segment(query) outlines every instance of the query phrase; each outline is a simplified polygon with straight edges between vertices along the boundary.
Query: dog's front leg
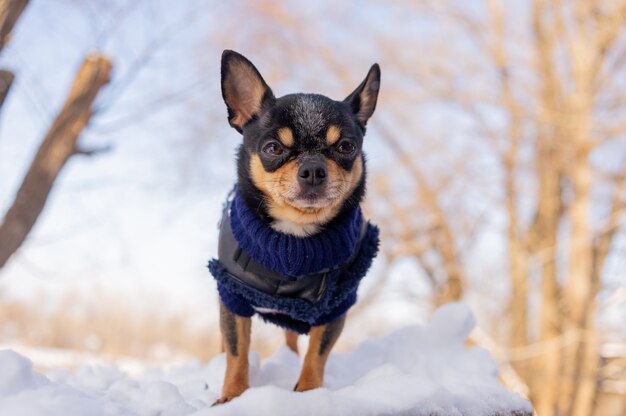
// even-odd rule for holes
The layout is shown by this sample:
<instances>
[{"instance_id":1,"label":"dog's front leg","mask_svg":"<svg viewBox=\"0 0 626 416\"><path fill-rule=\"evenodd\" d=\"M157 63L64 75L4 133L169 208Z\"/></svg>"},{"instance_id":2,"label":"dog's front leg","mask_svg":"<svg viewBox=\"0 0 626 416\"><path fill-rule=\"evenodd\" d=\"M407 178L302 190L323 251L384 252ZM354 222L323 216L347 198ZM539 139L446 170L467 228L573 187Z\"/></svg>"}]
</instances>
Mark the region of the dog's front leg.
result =
<instances>
[{"instance_id":1,"label":"dog's front leg","mask_svg":"<svg viewBox=\"0 0 626 416\"><path fill-rule=\"evenodd\" d=\"M342 331L345 323L345 315L326 325L318 326L311 328L308 351L305 357L303 367L298 381L294 389L296 391L301 392L321 387L323 383L325 366L330 352Z\"/></svg>"},{"instance_id":2,"label":"dog's front leg","mask_svg":"<svg viewBox=\"0 0 626 416\"><path fill-rule=\"evenodd\" d=\"M221 397L213 405L227 402L243 393L249 387L249 369L248 356L250 341L251 323L251 319L239 316L231 312L220 302L220 326L223 342L224 349L226 353L227 361L225 377Z\"/></svg>"}]
</instances>

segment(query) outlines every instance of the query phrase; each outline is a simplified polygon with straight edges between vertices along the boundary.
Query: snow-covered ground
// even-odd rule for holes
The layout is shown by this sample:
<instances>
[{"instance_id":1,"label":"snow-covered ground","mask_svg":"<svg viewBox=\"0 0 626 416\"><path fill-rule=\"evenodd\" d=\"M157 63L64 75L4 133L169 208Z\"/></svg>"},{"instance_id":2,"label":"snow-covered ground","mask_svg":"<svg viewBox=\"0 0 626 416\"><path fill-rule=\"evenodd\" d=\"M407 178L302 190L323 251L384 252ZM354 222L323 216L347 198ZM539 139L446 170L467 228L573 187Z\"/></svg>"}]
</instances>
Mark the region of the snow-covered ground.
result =
<instances>
[{"instance_id":1,"label":"snow-covered ground","mask_svg":"<svg viewBox=\"0 0 626 416\"><path fill-rule=\"evenodd\" d=\"M209 406L219 395L225 368L225 355L217 356L207 364L191 362L169 369L150 369L135 377L127 375L114 366L84 367L72 373L64 370L41 374L35 371L28 359L10 350L0 350L0 415L14 416L61 415L153 415L168 416L191 415L421 415L525 415L531 413L530 404L519 396L504 389L498 382L496 365L487 352L477 347L466 348L465 340L475 325L474 317L466 305L459 303L445 306L436 311L429 325L408 327L386 336L364 342L351 353L330 355L324 388L304 393L292 393L302 359L284 347L261 364L257 354L251 353L251 388L232 402L216 407Z\"/></svg>"}]
</instances>

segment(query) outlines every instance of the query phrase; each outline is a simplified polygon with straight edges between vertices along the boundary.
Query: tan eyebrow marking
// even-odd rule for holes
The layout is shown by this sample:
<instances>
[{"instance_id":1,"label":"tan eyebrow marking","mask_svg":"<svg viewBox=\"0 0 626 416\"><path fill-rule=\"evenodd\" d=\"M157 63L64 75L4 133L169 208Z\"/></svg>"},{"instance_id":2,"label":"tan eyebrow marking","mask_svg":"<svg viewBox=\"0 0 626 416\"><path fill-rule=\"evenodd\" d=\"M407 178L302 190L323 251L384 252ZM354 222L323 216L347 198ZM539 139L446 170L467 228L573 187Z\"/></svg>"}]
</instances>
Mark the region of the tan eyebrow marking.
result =
<instances>
[{"instance_id":1,"label":"tan eyebrow marking","mask_svg":"<svg viewBox=\"0 0 626 416\"><path fill-rule=\"evenodd\" d=\"M341 131L339 127L335 125L331 125L328 129L326 133L326 139L327 143L329 146L334 144L338 141L341 136Z\"/></svg>"},{"instance_id":2,"label":"tan eyebrow marking","mask_svg":"<svg viewBox=\"0 0 626 416\"><path fill-rule=\"evenodd\" d=\"M282 144L288 147L289 147L293 146L294 140L293 133L291 129L287 127L282 127L277 131L277 135Z\"/></svg>"}]
</instances>

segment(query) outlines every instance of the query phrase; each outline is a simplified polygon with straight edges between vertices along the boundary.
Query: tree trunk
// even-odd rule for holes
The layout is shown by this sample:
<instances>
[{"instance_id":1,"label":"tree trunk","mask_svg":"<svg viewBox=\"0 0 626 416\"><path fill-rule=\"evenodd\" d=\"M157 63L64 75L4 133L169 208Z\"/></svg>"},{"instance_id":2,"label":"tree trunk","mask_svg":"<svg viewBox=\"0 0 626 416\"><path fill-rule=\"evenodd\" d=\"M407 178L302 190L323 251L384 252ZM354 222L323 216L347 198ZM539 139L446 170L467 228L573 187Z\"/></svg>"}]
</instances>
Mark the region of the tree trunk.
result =
<instances>
[{"instance_id":1,"label":"tree trunk","mask_svg":"<svg viewBox=\"0 0 626 416\"><path fill-rule=\"evenodd\" d=\"M516 214L512 212L515 208L513 205L515 201L506 204L509 212L509 222L507 232L508 237L509 259L509 266L512 282L512 289L511 298L509 302L509 309L511 324L511 331L508 344L512 347L521 347L528 344L528 334L527 330L528 322L527 304L528 300L528 292L527 281L529 273L522 246L517 235L517 227Z\"/></svg>"},{"instance_id":2,"label":"tree trunk","mask_svg":"<svg viewBox=\"0 0 626 416\"><path fill-rule=\"evenodd\" d=\"M9 36L17 20L28 3L28 0L0 0L0 52L9 40Z\"/></svg>"},{"instance_id":3,"label":"tree trunk","mask_svg":"<svg viewBox=\"0 0 626 416\"><path fill-rule=\"evenodd\" d=\"M554 164L554 150L550 144L541 144L538 151L539 165L539 196L540 200L535 227L536 231L532 231L532 252L538 253L538 259L541 263L541 296L540 327L539 340L551 346L538 359L535 365L535 371L534 378L531 383L531 395L538 414L543 415L551 415L555 413L559 395L560 350L555 342L561 334L562 330L561 314L559 306L560 290L557 278L556 258L557 238L560 216L560 175ZM545 137L539 141L547 141Z\"/></svg>"},{"instance_id":4,"label":"tree trunk","mask_svg":"<svg viewBox=\"0 0 626 416\"><path fill-rule=\"evenodd\" d=\"M436 246L442 258L443 266L447 276L446 283L442 285L440 292L437 297L437 304L443 304L460 301L463 297L466 280L464 270L460 263L459 257L455 243L455 239L451 229L449 227L445 217L437 203L436 204L438 209L435 214L439 234L435 236ZM421 183L420 186L426 186Z\"/></svg>"},{"instance_id":5,"label":"tree trunk","mask_svg":"<svg viewBox=\"0 0 626 416\"><path fill-rule=\"evenodd\" d=\"M560 308L560 288L557 277L557 267L556 256L558 248L558 236L562 207L561 183L563 159L560 154L563 136L557 120L563 97L559 78L555 72L554 58L558 36L554 25L546 17L554 13L551 3L544 0L535 0L533 4L532 21L538 68L542 78L540 91L538 120L540 121L536 149L536 168L539 189L535 220L529 232L529 251L536 255L540 262L541 276L541 303L539 333L539 341L549 346L546 351L534 362L534 372L531 382L531 396L538 415L552 415L557 413L561 382L560 376L561 354L558 341L562 333L562 314Z\"/></svg>"},{"instance_id":6,"label":"tree trunk","mask_svg":"<svg viewBox=\"0 0 626 416\"><path fill-rule=\"evenodd\" d=\"M528 312L527 308L528 296L528 287L527 283L529 270L527 262L527 255L524 242L520 232L520 224L517 209L519 201L516 183L516 177L519 154L519 147L523 139L523 127L524 121L521 107L513 94L510 55L507 48L507 25L503 2L492 0L486 2L488 13L488 30L493 31L493 38L486 48L488 54L492 60L498 74L500 94L499 98L508 117L507 135L505 140L509 143L505 150L498 150L500 159L504 172L505 206L508 220L507 231L509 273L511 278L511 295L508 302L508 311L510 320L509 347L521 347L528 344ZM496 135L492 140L496 149L503 149L500 136ZM519 371L525 366L517 366Z\"/></svg>"},{"instance_id":7,"label":"tree trunk","mask_svg":"<svg viewBox=\"0 0 626 416\"><path fill-rule=\"evenodd\" d=\"M564 350L565 362L564 373L570 375L565 392L569 399L562 406L568 414L575 416L586 416L591 414L596 387L598 359L594 333L595 303L596 294L592 279L593 273L593 255L592 234L590 225L591 209L592 169L589 157L593 144L590 136L592 124L592 94L593 72L591 67L595 56L595 46L583 28L579 28L577 36L572 39L572 50L575 55L572 61L572 72L575 84L575 89L570 97L570 110L563 121L569 130L571 141L569 146L573 151L571 158L573 162L570 174L574 198L570 206L571 232L569 250L569 269L565 292L568 317L567 322L569 330L577 334L577 342Z\"/></svg>"},{"instance_id":8,"label":"tree trunk","mask_svg":"<svg viewBox=\"0 0 626 416\"><path fill-rule=\"evenodd\" d=\"M51 189L59 173L69 158L80 151L77 147L78 137L87 124L92 114L91 106L99 91L109 80L111 65L109 59L102 55L94 54L87 57L80 68L64 105L47 134L34 159L18 191L14 201L0 226L0 269L4 266L9 258L23 243L43 209Z\"/></svg>"},{"instance_id":9,"label":"tree trunk","mask_svg":"<svg viewBox=\"0 0 626 416\"><path fill-rule=\"evenodd\" d=\"M593 322L595 299L594 286L592 282L592 262L591 233L589 225L590 211L591 173L588 158L588 151L579 149L579 159L575 165L572 178L575 196L571 209L572 230L570 240L570 264L566 289L566 297L568 316L568 329L577 334L577 342L564 351L566 359L564 373L570 375L568 386L571 388L567 405L571 411L566 413L578 416L585 416L591 413L596 376L595 372L597 365L592 365L588 350L593 349L595 344L589 335L593 330Z\"/></svg>"}]
</instances>

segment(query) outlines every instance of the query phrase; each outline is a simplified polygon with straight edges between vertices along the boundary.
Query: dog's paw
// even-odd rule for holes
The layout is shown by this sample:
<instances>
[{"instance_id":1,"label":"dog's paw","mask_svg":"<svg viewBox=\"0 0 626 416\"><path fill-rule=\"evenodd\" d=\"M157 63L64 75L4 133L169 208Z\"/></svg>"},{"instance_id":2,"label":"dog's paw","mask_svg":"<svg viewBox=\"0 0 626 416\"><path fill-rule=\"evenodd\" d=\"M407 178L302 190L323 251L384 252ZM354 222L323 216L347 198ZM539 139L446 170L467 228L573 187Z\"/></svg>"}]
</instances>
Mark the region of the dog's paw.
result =
<instances>
[{"instance_id":1,"label":"dog's paw","mask_svg":"<svg viewBox=\"0 0 626 416\"><path fill-rule=\"evenodd\" d=\"M237 396L223 396L217 400L211 405L212 407L218 405L226 403L230 401L236 397Z\"/></svg>"},{"instance_id":2,"label":"dog's paw","mask_svg":"<svg viewBox=\"0 0 626 416\"><path fill-rule=\"evenodd\" d=\"M294 392L302 392L311 390L319 388L323 385L321 380L306 379L302 379L298 381L294 387Z\"/></svg>"},{"instance_id":3,"label":"dog's paw","mask_svg":"<svg viewBox=\"0 0 626 416\"><path fill-rule=\"evenodd\" d=\"M245 387L241 386L237 388L223 392L221 397L212 404L212 406L216 406L217 405L226 403L234 399L242 394L247 388L247 386Z\"/></svg>"}]
</instances>

